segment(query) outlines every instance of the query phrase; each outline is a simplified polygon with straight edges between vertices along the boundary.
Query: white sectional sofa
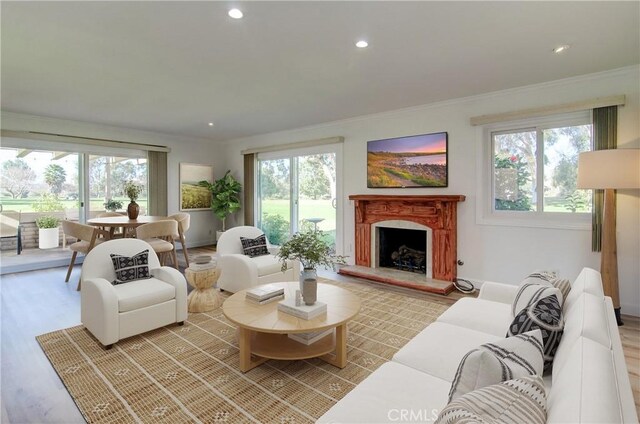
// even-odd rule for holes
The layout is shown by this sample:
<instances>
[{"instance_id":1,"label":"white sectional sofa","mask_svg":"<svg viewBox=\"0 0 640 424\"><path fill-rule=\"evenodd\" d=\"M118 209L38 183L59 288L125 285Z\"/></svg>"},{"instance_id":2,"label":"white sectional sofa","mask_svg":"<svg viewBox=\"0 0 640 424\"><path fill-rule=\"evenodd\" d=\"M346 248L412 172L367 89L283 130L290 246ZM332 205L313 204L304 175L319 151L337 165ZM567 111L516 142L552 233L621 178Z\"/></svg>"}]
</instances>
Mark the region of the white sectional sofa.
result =
<instances>
[{"instance_id":1,"label":"white sectional sofa","mask_svg":"<svg viewBox=\"0 0 640 424\"><path fill-rule=\"evenodd\" d=\"M392 360L380 367L319 419L320 423L433 422L442 408L447 404L449 390L460 360L469 350L504 337L512 320L511 303L518 290L517 286L494 283L484 283L478 298L462 298L396 353ZM547 394L547 423L559 423L599 422L604 423L638 423L637 415L611 299L603 295L600 273L586 267L576 279L563 305L565 324L564 334L555 355L552 372L544 377Z\"/></svg>"}]
</instances>

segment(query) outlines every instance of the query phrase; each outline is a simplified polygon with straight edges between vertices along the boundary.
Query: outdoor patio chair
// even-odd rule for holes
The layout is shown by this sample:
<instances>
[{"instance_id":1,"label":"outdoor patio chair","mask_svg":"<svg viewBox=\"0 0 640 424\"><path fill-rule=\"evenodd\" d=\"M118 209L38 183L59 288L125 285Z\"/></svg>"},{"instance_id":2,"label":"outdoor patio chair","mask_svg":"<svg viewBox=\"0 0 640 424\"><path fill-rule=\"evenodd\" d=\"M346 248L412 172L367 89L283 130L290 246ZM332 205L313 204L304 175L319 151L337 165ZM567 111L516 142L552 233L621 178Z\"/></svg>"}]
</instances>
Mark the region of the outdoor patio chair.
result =
<instances>
[{"instance_id":1,"label":"outdoor patio chair","mask_svg":"<svg viewBox=\"0 0 640 424\"><path fill-rule=\"evenodd\" d=\"M17 254L20 255L22 250L22 246L21 227L20 223L21 213L20 211L4 211L0 213L0 238L17 238Z\"/></svg>"}]
</instances>

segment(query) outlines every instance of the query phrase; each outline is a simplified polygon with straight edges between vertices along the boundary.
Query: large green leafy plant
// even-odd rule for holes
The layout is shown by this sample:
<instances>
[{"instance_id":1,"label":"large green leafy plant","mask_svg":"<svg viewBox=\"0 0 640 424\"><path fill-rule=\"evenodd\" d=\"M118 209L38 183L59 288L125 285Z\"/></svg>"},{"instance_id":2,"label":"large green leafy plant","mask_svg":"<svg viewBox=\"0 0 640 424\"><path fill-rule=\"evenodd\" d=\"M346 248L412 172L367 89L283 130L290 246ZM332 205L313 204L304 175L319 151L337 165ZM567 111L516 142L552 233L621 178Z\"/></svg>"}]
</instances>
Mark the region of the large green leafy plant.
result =
<instances>
[{"instance_id":1,"label":"large green leafy plant","mask_svg":"<svg viewBox=\"0 0 640 424\"><path fill-rule=\"evenodd\" d=\"M198 185L206 188L212 193L211 208L213 212L218 218L222 220L222 230L226 231L226 226L225 222L227 217L240 209L240 199L239 195L242 189L241 185L231 174L229 169L223 177L212 184L207 181L200 181Z\"/></svg>"},{"instance_id":2,"label":"large green leafy plant","mask_svg":"<svg viewBox=\"0 0 640 424\"><path fill-rule=\"evenodd\" d=\"M282 264L282 272L286 271L287 267L286 260L299 260L304 269L316 269L319 265L335 268L335 264L346 264L345 256L333 254L330 246L327 242L327 235L321 230L312 229L307 231L294 234L291 238L282 244L277 254Z\"/></svg>"}]
</instances>

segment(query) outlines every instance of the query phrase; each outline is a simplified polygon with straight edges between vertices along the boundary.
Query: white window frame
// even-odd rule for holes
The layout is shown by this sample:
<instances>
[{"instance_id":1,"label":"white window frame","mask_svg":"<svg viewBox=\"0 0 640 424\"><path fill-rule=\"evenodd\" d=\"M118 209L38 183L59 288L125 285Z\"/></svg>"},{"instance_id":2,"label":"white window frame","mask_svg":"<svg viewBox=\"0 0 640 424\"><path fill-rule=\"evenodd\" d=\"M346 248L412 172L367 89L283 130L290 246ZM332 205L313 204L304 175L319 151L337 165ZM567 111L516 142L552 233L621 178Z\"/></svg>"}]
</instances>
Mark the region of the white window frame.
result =
<instances>
[{"instance_id":1,"label":"white window frame","mask_svg":"<svg viewBox=\"0 0 640 424\"><path fill-rule=\"evenodd\" d=\"M536 130L537 134L536 157L537 177L536 184L544 184L542 176L543 160L542 162L543 146L542 131L551 128L592 124L591 111L580 111L571 113L493 124L478 128L476 135L478 139L477 148L477 185L476 220L477 224L508 226L584 230L591 230L591 213L574 213L535 211L505 211L495 210L494 181L494 150L493 133ZM544 194L541 190L536 190L537 202L542 202Z\"/></svg>"}]
</instances>

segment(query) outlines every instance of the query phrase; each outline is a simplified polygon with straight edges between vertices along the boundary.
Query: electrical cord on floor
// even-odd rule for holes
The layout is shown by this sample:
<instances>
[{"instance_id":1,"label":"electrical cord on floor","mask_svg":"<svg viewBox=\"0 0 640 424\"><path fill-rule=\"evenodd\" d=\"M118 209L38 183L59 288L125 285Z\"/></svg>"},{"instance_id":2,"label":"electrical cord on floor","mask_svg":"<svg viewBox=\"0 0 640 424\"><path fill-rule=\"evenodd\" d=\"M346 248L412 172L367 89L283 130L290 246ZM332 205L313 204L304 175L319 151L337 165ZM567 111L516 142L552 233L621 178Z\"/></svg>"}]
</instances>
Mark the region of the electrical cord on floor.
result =
<instances>
[{"instance_id":1,"label":"electrical cord on floor","mask_svg":"<svg viewBox=\"0 0 640 424\"><path fill-rule=\"evenodd\" d=\"M459 291L466 294L474 292L476 290L474 284L470 281L465 279L459 278L457 278L453 283L455 288Z\"/></svg>"}]
</instances>

